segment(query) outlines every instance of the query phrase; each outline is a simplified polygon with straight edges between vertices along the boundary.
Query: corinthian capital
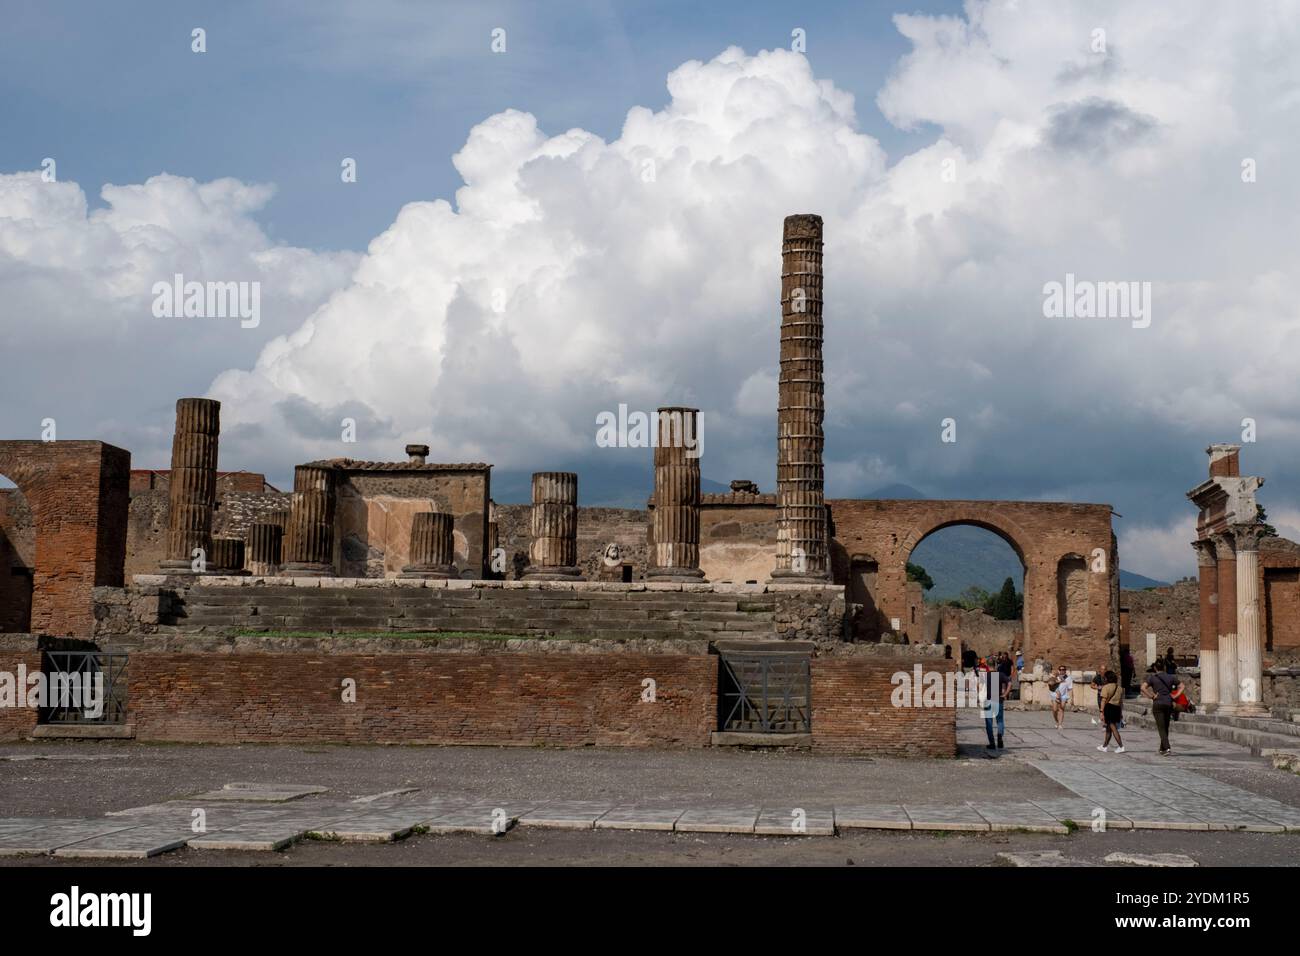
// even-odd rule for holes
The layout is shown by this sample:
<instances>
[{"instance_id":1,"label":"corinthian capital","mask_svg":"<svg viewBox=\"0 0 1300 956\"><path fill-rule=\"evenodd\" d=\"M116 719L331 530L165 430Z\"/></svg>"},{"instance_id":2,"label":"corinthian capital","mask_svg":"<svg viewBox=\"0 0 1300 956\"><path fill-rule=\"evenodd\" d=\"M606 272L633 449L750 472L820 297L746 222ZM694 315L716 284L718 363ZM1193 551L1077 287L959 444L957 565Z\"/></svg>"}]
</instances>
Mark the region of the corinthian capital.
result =
<instances>
[{"instance_id":1,"label":"corinthian capital","mask_svg":"<svg viewBox=\"0 0 1300 956\"><path fill-rule=\"evenodd\" d=\"M1214 567L1217 563L1215 547L1212 541L1206 539L1192 542L1192 546L1195 550L1197 554L1197 562L1199 567Z\"/></svg>"},{"instance_id":2,"label":"corinthian capital","mask_svg":"<svg viewBox=\"0 0 1300 956\"><path fill-rule=\"evenodd\" d=\"M1231 531L1235 539L1236 548L1239 552L1243 551L1250 552L1258 551L1259 541L1264 535L1264 527L1259 524L1241 524L1231 526Z\"/></svg>"}]
</instances>

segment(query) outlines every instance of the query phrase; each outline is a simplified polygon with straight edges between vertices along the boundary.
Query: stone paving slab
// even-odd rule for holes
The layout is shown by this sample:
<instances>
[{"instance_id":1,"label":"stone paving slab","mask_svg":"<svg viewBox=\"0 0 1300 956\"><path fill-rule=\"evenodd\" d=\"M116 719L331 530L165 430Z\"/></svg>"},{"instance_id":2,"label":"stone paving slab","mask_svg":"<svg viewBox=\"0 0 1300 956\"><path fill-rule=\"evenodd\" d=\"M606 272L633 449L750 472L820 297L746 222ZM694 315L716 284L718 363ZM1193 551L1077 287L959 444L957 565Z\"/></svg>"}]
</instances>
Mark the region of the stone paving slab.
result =
<instances>
[{"instance_id":1,"label":"stone paving slab","mask_svg":"<svg viewBox=\"0 0 1300 956\"><path fill-rule=\"evenodd\" d=\"M759 814L753 832L759 835L786 836L835 836L834 810L829 808L774 808L764 807ZM803 810L803 814L797 817L795 813L796 809ZM796 828L796 823L801 823L801 828Z\"/></svg>"},{"instance_id":2,"label":"stone paving slab","mask_svg":"<svg viewBox=\"0 0 1300 956\"><path fill-rule=\"evenodd\" d=\"M1050 814L1030 802L1002 803L976 802L967 802L971 807L988 822L991 830L998 831L1012 831L1023 830L1033 832L1058 833L1063 834L1068 833L1068 829Z\"/></svg>"},{"instance_id":3,"label":"stone paving slab","mask_svg":"<svg viewBox=\"0 0 1300 956\"><path fill-rule=\"evenodd\" d=\"M597 819L613 809L613 805L608 803L587 801L553 801L544 804L519 817L518 822L520 826L533 826L566 829L593 829Z\"/></svg>"},{"instance_id":4,"label":"stone paving slab","mask_svg":"<svg viewBox=\"0 0 1300 956\"><path fill-rule=\"evenodd\" d=\"M912 823L912 829L917 830L965 831L990 831L990 823L968 805L949 805L949 806L910 804L903 806Z\"/></svg>"},{"instance_id":5,"label":"stone paving slab","mask_svg":"<svg viewBox=\"0 0 1300 956\"><path fill-rule=\"evenodd\" d=\"M912 830L912 822L903 806L899 805L862 805L864 806L836 807L834 811L835 825L842 828L891 829Z\"/></svg>"},{"instance_id":6,"label":"stone paving slab","mask_svg":"<svg viewBox=\"0 0 1300 956\"><path fill-rule=\"evenodd\" d=\"M680 816L685 812L684 808L671 808L667 809L630 806L620 806L612 809L595 821L595 829L618 829L671 831Z\"/></svg>"},{"instance_id":7,"label":"stone paving slab","mask_svg":"<svg viewBox=\"0 0 1300 956\"><path fill-rule=\"evenodd\" d=\"M680 832L753 833L760 811L759 807L734 808L711 808L687 810L677 821L675 829Z\"/></svg>"},{"instance_id":8,"label":"stone paving slab","mask_svg":"<svg viewBox=\"0 0 1300 956\"><path fill-rule=\"evenodd\" d=\"M0 818L0 834L11 834L53 825L78 823L82 821L72 818L24 818L14 817L12 818Z\"/></svg>"},{"instance_id":9,"label":"stone paving slab","mask_svg":"<svg viewBox=\"0 0 1300 956\"><path fill-rule=\"evenodd\" d=\"M196 849L264 851L273 851L281 849L304 837L312 824L304 820L292 821L270 822L260 821L238 824L227 829L214 831L210 828L204 835L192 837L188 842L189 846Z\"/></svg>"},{"instance_id":10,"label":"stone paving slab","mask_svg":"<svg viewBox=\"0 0 1300 956\"><path fill-rule=\"evenodd\" d=\"M1110 808L1079 797L1062 797L1037 799L1030 801L1060 822L1071 821L1083 829L1091 830L1094 820L1094 812L1101 808L1105 814L1102 819L1107 830L1133 830L1133 822Z\"/></svg>"},{"instance_id":11,"label":"stone paving slab","mask_svg":"<svg viewBox=\"0 0 1300 956\"><path fill-rule=\"evenodd\" d=\"M1098 865L1091 862L1066 858L1059 849L1049 851L1011 852L998 852L997 857L1016 867L1094 867Z\"/></svg>"},{"instance_id":12,"label":"stone paving slab","mask_svg":"<svg viewBox=\"0 0 1300 956\"><path fill-rule=\"evenodd\" d=\"M71 822L63 821L40 827L0 835L0 856L10 856L32 854L49 854L63 846L129 828L128 824L114 821L94 820L82 820Z\"/></svg>"},{"instance_id":13,"label":"stone paving slab","mask_svg":"<svg viewBox=\"0 0 1300 956\"><path fill-rule=\"evenodd\" d=\"M520 816L529 812L535 807L531 804L521 805L493 804L489 802L482 802L469 806L437 813L421 824L430 833L470 833L493 835L505 832L517 822Z\"/></svg>"},{"instance_id":14,"label":"stone paving slab","mask_svg":"<svg viewBox=\"0 0 1300 956\"><path fill-rule=\"evenodd\" d=\"M281 803L299 799L303 797L327 792L328 788L315 785L244 783L228 783L218 790L205 792L190 798L193 802L230 801Z\"/></svg>"},{"instance_id":15,"label":"stone paving slab","mask_svg":"<svg viewBox=\"0 0 1300 956\"><path fill-rule=\"evenodd\" d=\"M141 825L105 834L58 848L54 852L54 856L89 859L146 859L184 846L197 835L190 830L167 826Z\"/></svg>"},{"instance_id":16,"label":"stone paving slab","mask_svg":"<svg viewBox=\"0 0 1300 956\"><path fill-rule=\"evenodd\" d=\"M429 815L423 808L393 808L354 813L329 822L312 826L308 831L309 835L349 842L390 842L406 837L417 827L421 826Z\"/></svg>"}]
</instances>

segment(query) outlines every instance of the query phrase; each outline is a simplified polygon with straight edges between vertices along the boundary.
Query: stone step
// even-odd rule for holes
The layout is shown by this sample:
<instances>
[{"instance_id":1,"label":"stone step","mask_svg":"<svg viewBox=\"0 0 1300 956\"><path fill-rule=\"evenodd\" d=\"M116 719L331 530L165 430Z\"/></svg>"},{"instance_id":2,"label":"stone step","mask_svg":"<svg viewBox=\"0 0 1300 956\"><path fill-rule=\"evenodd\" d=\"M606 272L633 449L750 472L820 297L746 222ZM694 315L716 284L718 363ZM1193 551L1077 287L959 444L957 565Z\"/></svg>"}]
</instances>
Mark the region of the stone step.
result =
<instances>
[{"instance_id":1,"label":"stone step","mask_svg":"<svg viewBox=\"0 0 1300 956\"><path fill-rule=\"evenodd\" d=\"M1266 730L1210 721L1188 720L1198 715L1183 714L1174 726L1180 732L1208 739L1213 739L1247 747L1253 756L1270 755L1274 752L1300 752L1300 738L1288 733L1277 733ZM1126 709L1126 720L1146 728L1155 728L1154 718L1146 713L1136 713ZM1274 721L1261 720L1261 724L1278 723Z\"/></svg>"}]
</instances>

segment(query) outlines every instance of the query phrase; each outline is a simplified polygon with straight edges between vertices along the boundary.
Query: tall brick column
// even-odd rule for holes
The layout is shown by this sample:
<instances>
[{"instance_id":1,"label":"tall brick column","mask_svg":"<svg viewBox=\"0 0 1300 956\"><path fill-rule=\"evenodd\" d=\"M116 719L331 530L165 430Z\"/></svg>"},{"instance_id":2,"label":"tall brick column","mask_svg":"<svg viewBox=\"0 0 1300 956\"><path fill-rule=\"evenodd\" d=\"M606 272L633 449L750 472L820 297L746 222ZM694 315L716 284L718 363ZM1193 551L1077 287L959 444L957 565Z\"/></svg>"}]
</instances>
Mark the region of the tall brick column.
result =
<instances>
[{"instance_id":1,"label":"tall brick column","mask_svg":"<svg viewBox=\"0 0 1300 956\"><path fill-rule=\"evenodd\" d=\"M532 475L532 497L530 563L522 575L524 580L581 580L581 572L577 564L577 474L562 472L543 472Z\"/></svg>"},{"instance_id":2,"label":"tall brick column","mask_svg":"<svg viewBox=\"0 0 1300 956\"><path fill-rule=\"evenodd\" d=\"M778 542L774 578L815 582L828 579L827 534L824 498L823 435L824 396L822 351L823 323L822 218L815 215L796 215L785 218L782 257L780 365L778 409Z\"/></svg>"},{"instance_id":3,"label":"tall brick column","mask_svg":"<svg viewBox=\"0 0 1300 956\"><path fill-rule=\"evenodd\" d=\"M246 544L247 566L251 574L259 576L271 576L277 574L282 561L282 541L284 530L282 526L276 523L255 523L249 529Z\"/></svg>"},{"instance_id":4,"label":"tall brick column","mask_svg":"<svg viewBox=\"0 0 1300 956\"><path fill-rule=\"evenodd\" d=\"M1200 693L1202 706L1215 708L1220 704L1218 638L1217 581L1217 563L1213 544L1208 539L1192 543L1197 553L1199 578L1199 665L1201 681Z\"/></svg>"},{"instance_id":5,"label":"tall brick column","mask_svg":"<svg viewBox=\"0 0 1300 956\"><path fill-rule=\"evenodd\" d=\"M1218 572L1217 576L1218 616L1219 679L1220 713L1235 714L1239 707L1239 670L1238 665L1236 544L1234 534L1217 534L1212 537L1215 546Z\"/></svg>"},{"instance_id":6,"label":"tall brick column","mask_svg":"<svg viewBox=\"0 0 1300 956\"><path fill-rule=\"evenodd\" d=\"M701 471L698 454L698 408L666 407L658 410L658 438L654 451L655 472L653 529L655 545L655 567L646 570L646 579L662 581L700 582L704 579L699 563Z\"/></svg>"},{"instance_id":7,"label":"tall brick column","mask_svg":"<svg viewBox=\"0 0 1300 956\"><path fill-rule=\"evenodd\" d=\"M335 470L327 466L309 464L296 466L289 521L284 538L285 563L282 571L288 576L328 576L334 573L333 543L335 516Z\"/></svg>"},{"instance_id":8,"label":"tall brick column","mask_svg":"<svg viewBox=\"0 0 1300 956\"><path fill-rule=\"evenodd\" d=\"M1268 717L1269 713L1263 702L1262 662L1264 638L1261 616L1258 543L1263 529L1257 525L1240 525L1233 528L1237 547L1236 583L1238 680L1238 715L1252 717Z\"/></svg>"},{"instance_id":9,"label":"tall brick column","mask_svg":"<svg viewBox=\"0 0 1300 956\"><path fill-rule=\"evenodd\" d=\"M160 570L170 574L193 574L194 551L201 548L205 563L210 556L212 544L211 528L216 496L216 476L220 422L220 402L199 398L182 398L177 401L169 486L169 517L166 559L160 565Z\"/></svg>"},{"instance_id":10,"label":"tall brick column","mask_svg":"<svg viewBox=\"0 0 1300 956\"><path fill-rule=\"evenodd\" d=\"M401 577L415 577L435 579L445 579L459 577L454 562L454 518L451 514L442 512L421 512L414 514L410 534L409 564L402 569Z\"/></svg>"}]
</instances>

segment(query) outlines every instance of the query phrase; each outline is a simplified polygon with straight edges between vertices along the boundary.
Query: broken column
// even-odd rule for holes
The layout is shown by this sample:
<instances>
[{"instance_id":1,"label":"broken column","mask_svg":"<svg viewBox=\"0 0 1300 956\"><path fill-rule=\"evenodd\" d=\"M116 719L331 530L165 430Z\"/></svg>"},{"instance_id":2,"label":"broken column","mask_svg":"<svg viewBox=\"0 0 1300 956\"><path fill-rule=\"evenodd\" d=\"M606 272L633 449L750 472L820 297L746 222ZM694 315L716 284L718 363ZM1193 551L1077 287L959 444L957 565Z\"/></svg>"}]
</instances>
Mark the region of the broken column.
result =
<instances>
[{"instance_id":1,"label":"broken column","mask_svg":"<svg viewBox=\"0 0 1300 956\"><path fill-rule=\"evenodd\" d=\"M698 409L679 407L658 409L658 437L654 451L654 504L653 527L655 547L655 566L646 571L647 579L658 581L701 582L704 576L699 561L701 472L699 460Z\"/></svg>"},{"instance_id":2,"label":"broken column","mask_svg":"<svg viewBox=\"0 0 1300 956\"><path fill-rule=\"evenodd\" d=\"M290 576L328 576L334 573L333 545L335 513L335 469L329 465L308 464L296 466L289 521L285 535L283 572Z\"/></svg>"},{"instance_id":3,"label":"broken column","mask_svg":"<svg viewBox=\"0 0 1300 956\"><path fill-rule=\"evenodd\" d=\"M211 531L216 495L220 402L199 398L182 398L176 402L176 417L169 483L169 518L166 558L159 568L169 574L203 573L207 568L212 545Z\"/></svg>"},{"instance_id":4,"label":"broken column","mask_svg":"<svg viewBox=\"0 0 1300 956\"><path fill-rule=\"evenodd\" d=\"M487 526L486 562L488 579L496 579L504 576L504 554L498 561L499 539L499 525L497 519L495 502L489 500L489 518Z\"/></svg>"},{"instance_id":5,"label":"broken column","mask_svg":"<svg viewBox=\"0 0 1300 956\"><path fill-rule=\"evenodd\" d=\"M259 576L273 576L277 574L281 563L283 527L276 523L255 523L249 529L246 545L247 567L251 574Z\"/></svg>"},{"instance_id":6,"label":"broken column","mask_svg":"<svg viewBox=\"0 0 1300 956\"><path fill-rule=\"evenodd\" d=\"M242 573L244 569L245 551L244 541L240 538L224 537L214 537L208 564L210 570L214 570L222 574Z\"/></svg>"},{"instance_id":7,"label":"broken column","mask_svg":"<svg viewBox=\"0 0 1300 956\"><path fill-rule=\"evenodd\" d=\"M523 571L524 580L581 580L581 572L577 565L577 474L562 472L543 472L532 475L532 497L530 563Z\"/></svg>"},{"instance_id":8,"label":"broken column","mask_svg":"<svg viewBox=\"0 0 1300 956\"><path fill-rule=\"evenodd\" d=\"M1200 703L1207 707L1216 707L1220 703L1218 646L1217 567L1215 552L1212 542L1206 540L1193 543L1198 559L1199 587L1199 639Z\"/></svg>"},{"instance_id":9,"label":"broken column","mask_svg":"<svg viewBox=\"0 0 1300 956\"><path fill-rule=\"evenodd\" d=\"M444 512L420 512L413 516L410 535L409 564L402 568L401 577L410 578L448 579L459 577L454 561L454 516Z\"/></svg>"},{"instance_id":10,"label":"broken column","mask_svg":"<svg viewBox=\"0 0 1300 956\"><path fill-rule=\"evenodd\" d=\"M815 215L796 215L785 218L782 254L780 366L778 409L778 541L774 579L816 582L827 580L827 532L824 500L823 435L824 396L822 351L823 325L822 218Z\"/></svg>"}]
</instances>

